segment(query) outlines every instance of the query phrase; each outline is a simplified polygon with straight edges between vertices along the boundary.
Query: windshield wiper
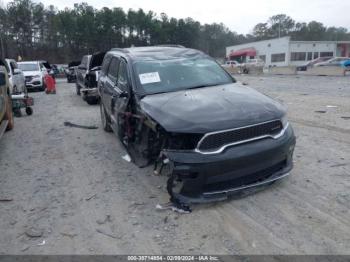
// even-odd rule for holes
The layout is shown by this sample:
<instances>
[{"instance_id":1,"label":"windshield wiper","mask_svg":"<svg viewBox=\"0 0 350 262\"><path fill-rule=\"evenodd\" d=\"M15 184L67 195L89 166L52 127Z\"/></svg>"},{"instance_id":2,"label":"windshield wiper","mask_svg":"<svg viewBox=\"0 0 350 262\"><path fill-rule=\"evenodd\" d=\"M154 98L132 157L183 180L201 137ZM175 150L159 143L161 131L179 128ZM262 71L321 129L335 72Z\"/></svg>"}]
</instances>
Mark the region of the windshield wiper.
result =
<instances>
[{"instance_id":1,"label":"windshield wiper","mask_svg":"<svg viewBox=\"0 0 350 262\"><path fill-rule=\"evenodd\" d=\"M203 84L201 85L195 86L187 88L186 87L186 91L188 89L195 89L207 87L211 87L221 85L223 84Z\"/></svg>"}]
</instances>

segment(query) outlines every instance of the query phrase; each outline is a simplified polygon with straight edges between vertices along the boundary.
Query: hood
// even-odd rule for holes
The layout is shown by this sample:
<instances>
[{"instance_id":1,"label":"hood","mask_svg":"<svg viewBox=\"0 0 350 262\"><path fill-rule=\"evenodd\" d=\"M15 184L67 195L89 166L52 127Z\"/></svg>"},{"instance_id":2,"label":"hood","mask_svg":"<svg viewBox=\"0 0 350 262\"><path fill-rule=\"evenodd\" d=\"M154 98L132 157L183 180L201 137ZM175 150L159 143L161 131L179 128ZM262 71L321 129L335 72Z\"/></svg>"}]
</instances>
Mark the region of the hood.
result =
<instances>
[{"instance_id":1,"label":"hood","mask_svg":"<svg viewBox=\"0 0 350 262\"><path fill-rule=\"evenodd\" d=\"M41 75L41 71L23 71L24 76L28 76Z\"/></svg>"},{"instance_id":2,"label":"hood","mask_svg":"<svg viewBox=\"0 0 350 262\"><path fill-rule=\"evenodd\" d=\"M285 115L285 110L281 104L249 87L236 83L224 85L165 93L145 96L140 103L142 110L169 132L188 133L204 133L240 127L278 119Z\"/></svg>"}]
</instances>

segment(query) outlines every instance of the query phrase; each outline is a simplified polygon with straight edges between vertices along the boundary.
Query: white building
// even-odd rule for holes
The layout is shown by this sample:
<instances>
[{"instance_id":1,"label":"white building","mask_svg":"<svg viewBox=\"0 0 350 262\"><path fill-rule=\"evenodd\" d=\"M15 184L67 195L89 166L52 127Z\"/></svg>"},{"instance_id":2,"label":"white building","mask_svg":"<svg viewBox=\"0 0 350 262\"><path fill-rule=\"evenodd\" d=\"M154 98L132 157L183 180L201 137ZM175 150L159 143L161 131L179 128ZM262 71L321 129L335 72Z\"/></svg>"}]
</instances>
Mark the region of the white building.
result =
<instances>
[{"instance_id":1,"label":"white building","mask_svg":"<svg viewBox=\"0 0 350 262\"><path fill-rule=\"evenodd\" d=\"M245 62L247 59L260 58L265 61L265 66L275 66L302 65L309 61L319 57L332 56L350 57L350 41L291 41L289 37L279 38L261 41L249 43L226 47L226 58L229 60L236 60L240 62Z\"/></svg>"}]
</instances>

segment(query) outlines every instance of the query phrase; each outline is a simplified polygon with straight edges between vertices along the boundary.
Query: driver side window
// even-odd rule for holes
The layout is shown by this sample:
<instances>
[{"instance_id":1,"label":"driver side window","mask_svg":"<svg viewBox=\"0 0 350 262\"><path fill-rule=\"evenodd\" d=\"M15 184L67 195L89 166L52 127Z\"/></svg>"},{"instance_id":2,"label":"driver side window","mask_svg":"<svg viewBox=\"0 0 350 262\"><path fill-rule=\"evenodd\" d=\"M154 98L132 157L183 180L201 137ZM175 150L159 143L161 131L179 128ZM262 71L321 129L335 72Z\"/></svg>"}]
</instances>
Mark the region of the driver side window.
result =
<instances>
[{"instance_id":1,"label":"driver side window","mask_svg":"<svg viewBox=\"0 0 350 262\"><path fill-rule=\"evenodd\" d=\"M107 74L109 79L114 83L117 83L118 70L119 64L119 59L115 58L112 58L112 59L109 65L108 72Z\"/></svg>"},{"instance_id":2,"label":"driver side window","mask_svg":"<svg viewBox=\"0 0 350 262\"><path fill-rule=\"evenodd\" d=\"M126 62L122 61L121 61L119 66L118 79L118 86L124 91L129 91L127 90L128 84L128 77L127 66Z\"/></svg>"}]
</instances>

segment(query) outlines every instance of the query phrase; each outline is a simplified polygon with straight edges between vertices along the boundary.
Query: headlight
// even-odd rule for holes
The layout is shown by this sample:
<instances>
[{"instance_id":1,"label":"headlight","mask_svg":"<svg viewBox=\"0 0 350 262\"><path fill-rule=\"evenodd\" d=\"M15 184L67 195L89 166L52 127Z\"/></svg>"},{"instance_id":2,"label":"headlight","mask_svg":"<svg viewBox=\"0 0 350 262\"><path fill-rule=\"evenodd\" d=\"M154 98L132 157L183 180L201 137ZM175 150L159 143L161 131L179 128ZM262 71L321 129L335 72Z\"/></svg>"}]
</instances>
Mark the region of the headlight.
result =
<instances>
[{"instance_id":1,"label":"headlight","mask_svg":"<svg viewBox=\"0 0 350 262\"><path fill-rule=\"evenodd\" d=\"M284 115L281 119L281 121L284 129L288 124L288 122L287 115Z\"/></svg>"}]
</instances>

